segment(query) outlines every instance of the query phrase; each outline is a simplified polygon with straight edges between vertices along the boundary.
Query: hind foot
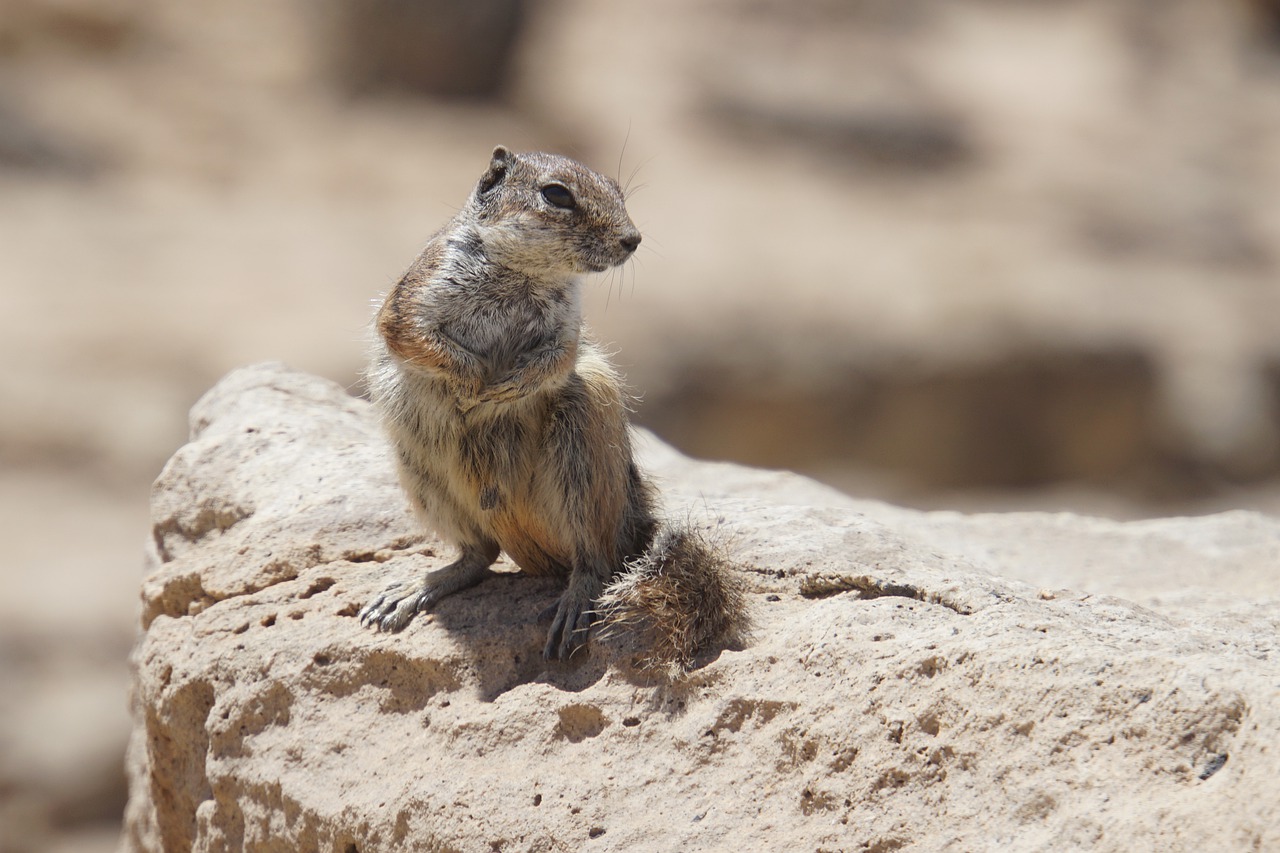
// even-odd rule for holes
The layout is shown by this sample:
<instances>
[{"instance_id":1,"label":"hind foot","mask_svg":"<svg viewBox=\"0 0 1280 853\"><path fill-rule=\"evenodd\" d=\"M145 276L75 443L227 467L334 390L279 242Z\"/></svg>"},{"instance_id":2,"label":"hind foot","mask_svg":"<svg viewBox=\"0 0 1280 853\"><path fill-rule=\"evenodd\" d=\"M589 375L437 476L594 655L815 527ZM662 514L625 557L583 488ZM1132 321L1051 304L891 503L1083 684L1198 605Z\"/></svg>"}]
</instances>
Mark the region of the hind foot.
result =
<instances>
[{"instance_id":1,"label":"hind foot","mask_svg":"<svg viewBox=\"0 0 1280 853\"><path fill-rule=\"evenodd\" d=\"M587 642L591 627L598 619L596 604L600 590L600 583L576 573L568 587L554 606L554 615L543 654L545 659L569 660Z\"/></svg>"}]
</instances>

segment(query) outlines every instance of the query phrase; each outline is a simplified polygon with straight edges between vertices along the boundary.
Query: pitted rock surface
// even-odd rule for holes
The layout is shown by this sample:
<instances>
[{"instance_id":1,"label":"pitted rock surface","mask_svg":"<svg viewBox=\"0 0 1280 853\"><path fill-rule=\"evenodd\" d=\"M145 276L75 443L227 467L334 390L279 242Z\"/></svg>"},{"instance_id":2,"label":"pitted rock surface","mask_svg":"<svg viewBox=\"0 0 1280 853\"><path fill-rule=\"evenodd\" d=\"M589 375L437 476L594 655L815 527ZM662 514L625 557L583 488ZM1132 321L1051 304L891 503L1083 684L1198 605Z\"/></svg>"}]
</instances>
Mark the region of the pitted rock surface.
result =
<instances>
[{"instance_id":1,"label":"pitted rock surface","mask_svg":"<svg viewBox=\"0 0 1280 853\"><path fill-rule=\"evenodd\" d=\"M355 613L388 580L445 564L449 550L419 530L398 488L372 411L334 384L271 364L231 373L193 409L191 441L173 457L155 486L150 574L144 586L144 629L135 652L135 702L125 849L453 850L1269 849L1280 845L1280 754L1274 746L1280 736L1280 581L1264 569L1280 564L1280 520L1250 513L1124 524L1066 515L920 513L848 497L793 475L696 462L645 436L642 461L658 476L668 512L712 525L751 577L754 636L744 648L718 650L675 685L644 682L619 650L593 642L586 658L566 665L543 662L538 614L557 594L555 584L511 573L447 600L394 636L363 630Z\"/></svg>"}]
</instances>

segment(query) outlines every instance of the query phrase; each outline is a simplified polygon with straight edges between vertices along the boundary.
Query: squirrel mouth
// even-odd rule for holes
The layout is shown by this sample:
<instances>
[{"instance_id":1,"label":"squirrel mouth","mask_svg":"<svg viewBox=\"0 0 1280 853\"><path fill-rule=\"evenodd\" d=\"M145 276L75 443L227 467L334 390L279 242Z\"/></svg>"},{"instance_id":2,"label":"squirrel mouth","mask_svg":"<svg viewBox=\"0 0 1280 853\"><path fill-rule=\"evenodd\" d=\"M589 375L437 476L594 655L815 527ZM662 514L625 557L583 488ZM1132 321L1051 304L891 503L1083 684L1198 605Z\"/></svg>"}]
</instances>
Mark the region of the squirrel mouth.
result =
<instances>
[{"instance_id":1,"label":"squirrel mouth","mask_svg":"<svg viewBox=\"0 0 1280 853\"><path fill-rule=\"evenodd\" d=\"M633 253L629 251L624 253L620 253L603 257L599 255L587 258L581 258L580 262L588 271L596 273L605 271L610 268L620 266L625 263L632 257Z\"/></svg>"},{"instance_id":2,"label":"squirrel mouth","mask_svg":"<svg viewBox=\"0 0 1280 853\"><path fill-rule=\"evenodd\" d=\"M599 255L579 259L581 264L588 272L597 273L605 271L624 262L627 258L621 258L603 257Z\"/></svg>"}]
</instances>

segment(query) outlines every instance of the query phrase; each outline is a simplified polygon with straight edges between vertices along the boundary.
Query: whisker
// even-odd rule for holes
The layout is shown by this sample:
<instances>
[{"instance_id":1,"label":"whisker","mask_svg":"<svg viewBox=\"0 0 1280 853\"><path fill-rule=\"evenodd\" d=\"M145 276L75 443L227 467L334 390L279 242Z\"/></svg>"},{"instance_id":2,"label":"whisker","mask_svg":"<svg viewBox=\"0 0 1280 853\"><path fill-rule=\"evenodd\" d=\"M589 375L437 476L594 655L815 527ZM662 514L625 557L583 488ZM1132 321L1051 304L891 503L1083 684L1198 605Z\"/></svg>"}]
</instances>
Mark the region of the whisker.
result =
<instances>
[{"instance_id":1,"label":"whisker","mask_svg":"<svg viewBox=\"0 0 1280 853\"><path fill-rule=\"evenodd\" d=\"M637 175L643 167L649 164L654 159L653 155L637 165L630 174L624 186L624 194L628 193L631 184L635 179Z\"/></svg>"},{"instance_id":2,"label":"whisker","mask_svg":"<svg viewBox=\"0 0 1280 853\"><path fill-rule=\"evenodd\" d=\"M644 251L651 252L659 259L664 259L665 255L655 246L651 243L657 243L661 245L660 241L647 235L646 236L644 243L639 251ZM634 257L639 260L638 254Z\"/></svg>"},{"instance_id":3,"label":"whisker","mask_svg":"<svg viewBox=\"0 0 1280 853\"><path fill-rule=\"evenodd\" d=\"M616 180L621 184L621 171L625 153L632 127L632 122L629 117L627 131L619 155L616 173Z\"/></svg>"}]
</instances>

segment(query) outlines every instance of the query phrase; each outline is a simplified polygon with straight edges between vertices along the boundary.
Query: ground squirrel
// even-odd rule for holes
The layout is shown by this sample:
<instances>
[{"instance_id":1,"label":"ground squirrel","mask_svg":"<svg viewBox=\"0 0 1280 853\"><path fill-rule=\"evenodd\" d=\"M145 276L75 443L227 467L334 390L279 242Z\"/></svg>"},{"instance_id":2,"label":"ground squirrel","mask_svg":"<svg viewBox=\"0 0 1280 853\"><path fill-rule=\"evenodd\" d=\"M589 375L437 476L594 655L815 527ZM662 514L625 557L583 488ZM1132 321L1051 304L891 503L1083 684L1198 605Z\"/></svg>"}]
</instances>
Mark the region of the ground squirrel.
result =
<instances>
[{"instance_id":1,"label":"ground squirrel","mask_svg":"<svg viewBox=\"0 0 1280 853\"><path fill-rule=\"evenodd\" d=\"M633 460L626 394L622 382L597 345L584 335L578 276L626 263L642 241L617 182L567 158L541 153L515 154L499 146L466 204L433 238L376 311L375 352L367 375L371 395L394 447L401 483L421 519L461 552L454 562L413 582L394 583L361 610L361 622L387 631L399 631L419 611L492 575L490 567L502 550L528 575L566 577L568 585L556 604L543 656L566 659L586 642L589 629L599 619L646 626L653 663L686 667L699 647L742 630L743 592L722 556L688 527L662 526L655 517L653 489Z\"/></svg>"}]
</instances>

